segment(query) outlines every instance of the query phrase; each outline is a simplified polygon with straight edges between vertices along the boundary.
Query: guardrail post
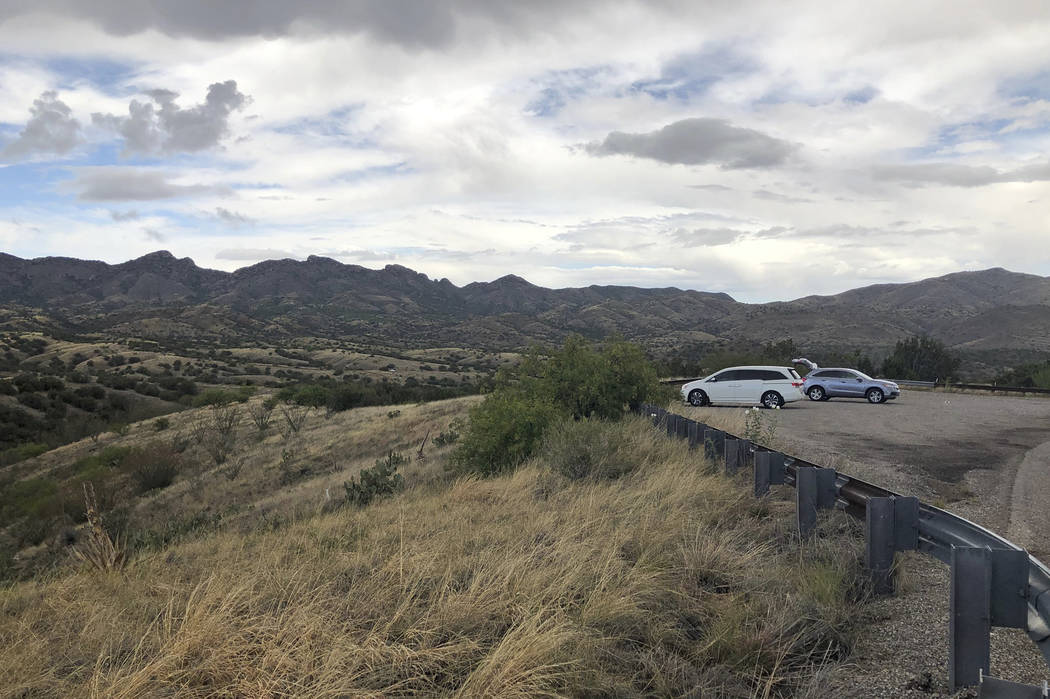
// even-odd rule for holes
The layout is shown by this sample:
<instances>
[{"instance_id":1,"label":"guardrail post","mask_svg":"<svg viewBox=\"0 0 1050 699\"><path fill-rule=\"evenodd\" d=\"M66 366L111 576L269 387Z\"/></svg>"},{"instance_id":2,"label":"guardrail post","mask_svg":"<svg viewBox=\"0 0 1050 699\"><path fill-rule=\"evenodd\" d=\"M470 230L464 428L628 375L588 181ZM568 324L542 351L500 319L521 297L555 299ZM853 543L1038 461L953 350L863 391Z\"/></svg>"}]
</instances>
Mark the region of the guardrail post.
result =
<instances>
[{"instance_id":1,"label":"guardrail post","mask_svg":"<svg viewBox=\"0 0 1050 699\"><path fill-rule=\"evenodd\" d=\"M1024 550L1000 549L991 549L992 568L991 579L990 621L992 626L1026 629L1028 620L1028 605L1027 596L1029 572L1029 553Z\"/></svg>"},{"instance_id":2,"label":"guardrail post","mask_svg":"<svg viewBox=\"0 0 1050 699\"><path fill-rule=\"evenodd\" d=\"M916 497L875 497L868 500L865 510L866 544L866 566L872 579L875 594L893 594L894 586L892 575L894 559L896 551L915 550L918 546L918 523L919 503Z\"/></svg>"},{"instance_id":3,"label":"guardrail post","mask_svg":"<svg viewBox=\"0 0 1050 699\"><path fill-rule=\"evenodd\" d=\"M991 549L978 547L953 547L950 556L951 578L950 582L949 655L949 682L951 690L978 684L981 674L988 671L990 663L991 589L992 578Z\"/></svg>"},{"instance_id":4,"label":"guardrail post","mask_svg":"<svg viewBox=\"0 0 1050 699\"><path fill-rule=\"evenodd\" d=\"M754 453L754 474L755 480L754 491L755 497L761 497L769 493L771 484L785 484L785 454L773 451L759 450Z\"/></svg>"},{"instance_id":5,"label":"guardrail post","mask_svg":"<svg viewBox=\"0 0 1050 699\"><path fill-rule=\"evenodd\" d=\"M677 435L682 438L687 438L690 425L694 423L693 420L683 417L679 417L677 424Z\"/></svg>"},{"instance_id":6,"label":"guardrail post","mask_svg":"<svg viewBox=\"0 0 1050 699\"><path fill-rule=\"evenodd\" d=\"M666 430L667 436L672 437L676 434L677 424L680 417L677 414L668 412L666 415Z\"/></svg>"},{"instance_id":7,"label":"guardrail post","mask_svg":"<svg viewBox=\"0 0 1050 699\"><path fill-rule=\"evenodd\" d=\"M705 455L712 460L717 460L722 458L725 448L726 435L723 431L711 428L707 428L704 432Z\"/></svg>"},{"instance_id":8,"label":"guardrail post","mask_svg":"<svg viewBox=\"0 0 1050 699\"><path fill-rule=\"evenodd\" d=\"M801 538L807 538L815 528L817 520L817 509L830 509L834 507L837 496L835 481L837 475L834 469L815 467L800 466L796 471L796 501L798 530Z\"/></svg>"},{"instance_id":9,"label":"guardrail post","mask_svg":"<svg viewBox=\"0 0 1050 699\"><path fill-rule=\"evenodd\" d=\"M796 496L797 524L800 538L808 538L816 526L817 516L817 480L816 469L812 467L799 467L796 471Z\"/></svg>"},{"instance_id":10,"label":"guardrail post","mask_svg":"<svg viewBox=\"0 0 1050 699\"><path fill-rule=\"evenodd\" d=\"M707 426L696 421L691 421L689 426L688 439L690 449L695 449L700 447L704 441L704 434Z\"/></svg>"},{"instance_id":11,"label":"guardrail post","mask_svg":"<svg viewBox=\"0 0 1050 699\"><path fill-rule=\"evenodd\" d=\"M727 435L724 440L724 467L726 475L732 476L737 472L741 464L741 444L743 440L731 437Z\"/></svg>"},{"instance_id":12,"label":"guardrail post","mask_svg":"<svg viewBox=\"0 0 1050 699\"><path fill-rule=\"evenodd\" d=\"M894 590L892 574L895 550L894 529L894 505L892 497L876 497L868 500L865 515L866 541L865 564L873 583L874 594L892 594Z\"/></svg>"}]
</instances>

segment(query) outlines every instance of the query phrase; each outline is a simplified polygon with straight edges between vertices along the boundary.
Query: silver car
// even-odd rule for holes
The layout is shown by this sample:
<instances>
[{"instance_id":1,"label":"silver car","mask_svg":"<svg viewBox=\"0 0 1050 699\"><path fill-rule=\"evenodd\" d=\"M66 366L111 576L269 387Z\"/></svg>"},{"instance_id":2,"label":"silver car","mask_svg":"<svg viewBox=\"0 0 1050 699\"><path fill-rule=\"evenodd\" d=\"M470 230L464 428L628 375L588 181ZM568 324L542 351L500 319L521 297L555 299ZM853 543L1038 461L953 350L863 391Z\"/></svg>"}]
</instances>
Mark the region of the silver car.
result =
<instances>
[{"instance_id":1,"label":"silver car","mask_svg":"<svg viewBox=\"0 0 1050 699\"><path fill-rule=\"evenodd\" d=\"M844 397L863 398L875 404L900 397L900 389L897 384L889 381L875 379L857 370L845 368L819 368L812 371L805 377L802 389L812 401L825 401L833 397Z\"/></svg>"}]
</instances>

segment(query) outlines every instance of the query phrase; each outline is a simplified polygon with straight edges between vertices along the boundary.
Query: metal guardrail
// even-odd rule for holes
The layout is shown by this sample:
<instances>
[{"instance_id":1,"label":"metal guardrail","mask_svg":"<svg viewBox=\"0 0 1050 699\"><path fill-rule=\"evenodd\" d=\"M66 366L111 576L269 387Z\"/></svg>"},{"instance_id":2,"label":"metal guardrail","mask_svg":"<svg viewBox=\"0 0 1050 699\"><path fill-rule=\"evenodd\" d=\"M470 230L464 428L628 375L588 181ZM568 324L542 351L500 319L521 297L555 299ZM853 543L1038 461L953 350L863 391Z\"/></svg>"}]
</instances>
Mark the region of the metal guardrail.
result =
<instances>
[{"instance_id":1,"label":"metal guardrail","mask_svg":"<svg viewBox=\"0 0 1050 699\"><path fill-rule=\"evenodd\" d=\"M768 493L770 483L795 486L800 536L805 537L815 525L817 509L837 508L866 522L867 553L866 562L875 582L876 592L893 592L891 573L895 551L916 549L949 565L952 569L950 655L950 681L952 688L977 684L988 669L990 626L1024 628L1050 666L1050 569L1026 551L993 532L959 516L860 479L763 446L652 405L642 405L639 411L652 418L655 426L665 425L668 435L688 438L691 447L703 447L709 456L724 458L727 473L734 473L752 456L755 468L755 495Z\"/></svg>"}]
</instances>

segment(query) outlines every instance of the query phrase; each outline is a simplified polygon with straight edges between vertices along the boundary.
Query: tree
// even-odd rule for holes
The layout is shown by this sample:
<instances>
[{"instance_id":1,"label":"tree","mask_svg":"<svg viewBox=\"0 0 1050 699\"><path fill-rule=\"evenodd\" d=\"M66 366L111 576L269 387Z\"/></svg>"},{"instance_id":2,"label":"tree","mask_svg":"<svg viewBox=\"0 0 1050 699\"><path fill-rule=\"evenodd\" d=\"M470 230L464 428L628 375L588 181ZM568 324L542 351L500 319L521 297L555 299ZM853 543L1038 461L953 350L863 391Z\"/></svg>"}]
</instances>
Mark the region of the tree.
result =
<instances>
[{"instance_id":1,"label":"tree","mask_svg":"<svg viewBox=\"0 0 1050 699\"><path fill-rule=\"evenodd\" d=\"M882 364L882 374L887 377L908 380L945 380L953 378L961 360L947 349L943 343L927 336L923 335L898 341L893 352Z\"/></svg>"}]
</instances>

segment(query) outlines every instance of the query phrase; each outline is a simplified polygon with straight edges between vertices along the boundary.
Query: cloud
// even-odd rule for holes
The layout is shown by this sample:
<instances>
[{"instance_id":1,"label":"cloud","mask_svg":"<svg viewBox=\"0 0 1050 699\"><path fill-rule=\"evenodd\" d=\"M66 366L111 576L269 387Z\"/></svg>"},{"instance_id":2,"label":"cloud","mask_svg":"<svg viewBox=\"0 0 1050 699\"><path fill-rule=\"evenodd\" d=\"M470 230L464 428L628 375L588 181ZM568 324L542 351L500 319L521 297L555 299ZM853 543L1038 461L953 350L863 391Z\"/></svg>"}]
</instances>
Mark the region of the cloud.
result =
<instances>
[{"instance_id":1,"label":"cloud","mask_svg":"<svg viewBox=\"0 0 1050 699\"><path fill-rule=\"evenodd\" d=\"M123 36L154 30L173 37L188 37L212 41L237 37L262 37L268 39L294 35L327 34L363 34L410 48L429 49L447 47L459 36L463 25L475 26L479 23L521 33L547 29L556 13L561 18L599 4L593 1L566 3L560 0L538 0L529 3L495 2L491 0L451 0L424 2L413 0L320 0L304 3L245 0L138 0L132 4L111 1L85 2L78 0L34 0L34 2L10 3L0 11L0 21L21 14L17 8L21 5L23 12L35 10L80 17L96 23L108 33Z\"/></svg>"},{"instance_id":2,"label":"cloud","mask_svg":"<svg viewBox=\"0 0 1050 699\"><path fill-rule=\"evenodd\" d=\"M1012 170L1001 171L989 166L977 166L947 162L934 162L934 163L879 165L872 167L872 173L876 180L900 181L918 185L931 184L965 187L975 187L1007 182L1023 182L1050 181L1050 162L1028 165Z\"/></svg>"},{"instance_id":3,"label":"cloud","mask_svg":"<svg viewBox=\"0 0 1050 699\"><path fill-rule=\"evenodd\" d=\"M248 225L254 223L254 219L240 213L232 211L222 207L217 207L215 210L216 217L223 222L233 226Z\"/></svg>"},{"instance_id":4,"label":"cloud","mask_svg":"<svg viewBox=\"0 0 1050 699\"><path fill-rule=\"evenodd\" d=\"M761 189L752 192L753 196L758 199L769 201L774 201L786 203L814 203L813 199L789 196L767 190Z\"/></svg>"},{"instance_id":5,"label":"cloud","mask_svg":"<svg viewBox=\"0 0 1050 699\"><path fill-rule=\"evenodd\" d=\"M132 220L136 220L141 217L137 210L130 210L126 212L114 211L110 211L110 216L114 221L121 222Z\"/></svg>"},{"instance_id":6,"label":"cloud","mask_svg":"<svg viewBox=\"0 0 1050 699\"><path fill-rule=\"evenodd\" d=\"M792 144L752 129L736 127L721 119L705 118L690 118L674 122L656 131L644 133L611 132L601 144L588 144L585 149L596 156L627 155L651 159L670 164L718 164L724 169L772 167L783 163L795 148Z\"/></svg>"},{"instance_id":7,"label":"cloud","mask_svg":"<svg viewBox=\"0 0 1050 699\"><path fill-rule=\"evenodd\" d=\"M3 157L18 160L40 154L66 154L81 142L80 124L72 115L72 109L59 99L56 91L45 91L34 101L30 110L30 118L17 138L7 144L0 153Z\"/></svg>"},{"instance_id":8,"label":"cloud","mask_svg":"<svg viewBox=\"0 0 1050 699\"><path fill-rule=\"evenodd\" d=\"M167 241L166 236L154 229L150 228L143 228L142 230L145 239L154 242L162 243Z\"/></svg>"},{"instance_id":9,"label":"cloud","mask_svg":"<svg viewBox=\"0 0 1050 699\"><path fill-rule=\"evenodd\" d=\"M239 261L257 261L275 259L303 259L302 256L283 250L268 248L238 248L218 250L215 255L216 259Z\"/></svg>"},{"instance_id":10,"label":"cloud","mask_svg":"<svg viewBox=\"0 0 1050 699\"><path fill-rule=\"evenodd\" d=\"M152 102L131 101L128 108L129 116L123 117L111 114L93 113L92 118L94 125L118 132L125 140L125 152L146 154L202 151L214 147L229 133L228 122L230 114L245 107L251 100L238 90L236 80L210 84L204 103L184 109L174 103L179 94L169 90L157 89L146 92Z\"/></svg>"},{"instance_id":11,"label":"cloud","mask_svg":"<svg viewBox=\"0 0 1050 699\"><path fill-rule=\"evenodd\" d=\"M143 201L173 198L204 194L224 194L229 192L228 188L206 185L183 185L170 182L169 176L161 171L137 168L107 167L91 167L78 169L73 180L63 185L63 189L74 192L80 201Z\"/></svg>"}]
</instances>

